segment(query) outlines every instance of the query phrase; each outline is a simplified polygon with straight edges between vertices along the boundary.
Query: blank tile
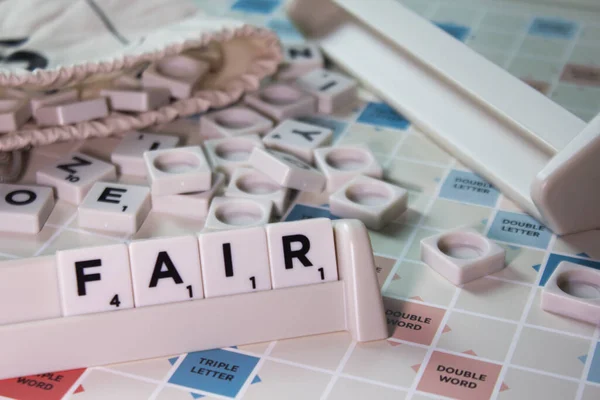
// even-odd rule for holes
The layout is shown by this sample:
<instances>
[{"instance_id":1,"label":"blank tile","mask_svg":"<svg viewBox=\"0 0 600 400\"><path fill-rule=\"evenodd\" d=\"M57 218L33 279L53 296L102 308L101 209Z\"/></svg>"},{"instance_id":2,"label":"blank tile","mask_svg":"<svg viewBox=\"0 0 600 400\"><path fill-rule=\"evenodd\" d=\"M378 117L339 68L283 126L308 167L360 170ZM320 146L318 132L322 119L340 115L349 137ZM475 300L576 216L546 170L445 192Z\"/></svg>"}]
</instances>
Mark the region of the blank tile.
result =
<instances>
[{"instance_id":1,"label":"blank tile","mask_svg":"<svg viewBox=\"0 0 600 400\"><path fill-rule=\"evenodd\" d=\"M289 189L280 186L274 181L263 173L252 168L246 168L240 167L235 170L228 186L225 191L225 197L231 197L257 199L271 201L273 204L276 215L283 215L287 207L289 199Z\"/></svg>"},{"instance_id":2,"label":"blank tile","mask_svg":"<svg viewBox=\"0 0 600 400\"><path fill-rule=\"evenodd\" d=\"M249 134L243 136L206 140L204 144L208 159L214 171L224 173L229 179L236 168L249 166L249 158L252 151L255 147L265 148L260 138L257 134Z\"/></svg>"},{"instance_id":3,"label":"blank tile","mask_svg":"<svg viewBox=\"0 0 600 400\"><path fill-rule=\"evenodd\" d=\"M40 231L51 213L54 206L54 197L52 188L44 186L0 184L0 231L7 232L26 233L35 234Z\"/></svg>"},{"instance_id":4,"label":"blank tile","mask_svg":"<svg viewBox=\"0 0 600 400\"><path fill-rule=\"evenodd\" d=\"M307 116L314 113L316 109L316 99L311 95L291 85L279 83L274 83L261 89L257 92L246 95L244 99L245 103L267 116L277 121L281 121L285 119L303 116Z\"/></svg>"},{"instance_id":5,"label":"blank tile","mask_svg":"<svg viewBox=\"0 0 600 400\"><path fill-rule=\"evenodd\" d=\"M210 138L217 138L239 136L251 134L264 134L270 130L273 126L273 122L259 113L246 106L236 106L204 114L200 119L200 133L203 137Z\"/></svg>"},{"instance_id":6,"label":"blank tile","mask_svg":"<svg viewBox=\"0 0 600 400\"><path fill-rule=\"evenodd\" d=\"M56 252L59 283L63 315L68 316L127 309L134 307L128 250L125 244L112 245L65 250Z\"/></svg>"},{"instance_id":7,"label":"blank tile","mask_svg":"<svg viewBox=\"0 0 600 400\"><path fill-rule=\"evenodd\" d=\"M338 276L335 247L331 223L330 219L318 218L293 222L271 224L266 227L269 250L269 258L271 266L271 279L275 289L286 287L320 283L337 280Z\"/></svg>"},{"instance_id":8,"label":"blank tile","mask_svg":"<svg viewBox=\"0 0 600 400\"><path fill-rule=\"evenodd\" d=\"M169 238L162 238L132 241L129 245L129 251L135 303L136 307L204 298L204 293L201 275L200 259L197 236L188 235Z\"/></svg>"},{"instance_id":9,"label":"blank tile","mask_svg":"<svg viewBox=\"0 0 600 400\"><path fill-rule=\"evenodd\" d=\"M178 136L173 136L151 133L133 131L124 134L119 144L114 150L111 155L111 162L117 166L120 174L146 177L147 172L146 166L143 157L143 152L161 149L175 148L179 141Z\"/></svg>"}]
</instances>

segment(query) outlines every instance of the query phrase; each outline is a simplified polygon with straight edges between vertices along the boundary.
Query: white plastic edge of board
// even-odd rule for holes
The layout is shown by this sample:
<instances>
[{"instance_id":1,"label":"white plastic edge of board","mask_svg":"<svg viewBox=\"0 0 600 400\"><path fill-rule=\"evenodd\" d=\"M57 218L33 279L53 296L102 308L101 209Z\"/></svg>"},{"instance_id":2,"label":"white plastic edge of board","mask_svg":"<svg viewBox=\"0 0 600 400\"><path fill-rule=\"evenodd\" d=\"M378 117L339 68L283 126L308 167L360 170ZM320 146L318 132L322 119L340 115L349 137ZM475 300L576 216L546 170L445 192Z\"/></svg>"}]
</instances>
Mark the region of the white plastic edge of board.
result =
<instances>
[{"instance_id":1,"label":"white plastic edge of board","mask_svg":"<svg viewBox=\"0 0 600 400\"><path fill-rule=\"evenodd\" d=\"M330 58L404 115L442 147L485 178L535 218L545 223L557 234L571 233L600 226L600 218L589 219L589 209L576 209L568 202L574 193L556 192L536 192L559 199L564 208L540 211L549 201L537 198L537 207L530 194L535 181L556 180L554 176L542 172L556 153L563 152L563 159L586 158L586 165L595 162L584 155L580 146L567 146L587 126L583 121L439 29L393 0L379 0L376 7L360 0L295 0L288 9L293 21L318 44ZM580 180L580 194L600 201L600 191L586 184ZM588 129L587 142L597 142L600 133ZM588 170L578 175L588 180L591 174Z\"/></svg>"},{"instance_id":2,"label":"white plastic edge of board","mask_svg":"<svg viewBox=\"0 0 600 400\"><path fill-rule=\"evenodd\" d=\"M389 336L368 233L364 225L358 220L339 220L333 222L340 281L204 299L70 317L65 317L0 326L0 379L56 371L130 361L223 347L347 330L359 342L385 339ZM42 259L31 258L28 262L47 262Z\"/></svg>"}]
</instances>

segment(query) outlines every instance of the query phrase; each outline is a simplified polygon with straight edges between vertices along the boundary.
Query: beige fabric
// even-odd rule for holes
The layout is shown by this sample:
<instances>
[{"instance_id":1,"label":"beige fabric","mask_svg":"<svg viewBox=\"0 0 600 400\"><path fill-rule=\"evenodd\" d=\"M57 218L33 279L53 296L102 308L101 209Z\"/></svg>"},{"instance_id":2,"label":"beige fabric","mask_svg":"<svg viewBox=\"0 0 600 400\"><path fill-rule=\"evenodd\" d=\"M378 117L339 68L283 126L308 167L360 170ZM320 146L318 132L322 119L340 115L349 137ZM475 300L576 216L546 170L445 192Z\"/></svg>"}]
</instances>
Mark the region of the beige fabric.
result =
<instances>
[{"instance_id":1,"label":"beige fabric","mask_svg":"<svg viewBox=\"0 0 600 400\"><path fill-rule=\"evenodd\" d=\"M32 124L0 137L0 151L7 151L72 139L107 136L111 134L167 122L176 118L202 112L212 107L221 107L235 102L247 91L256 89L262 78L274 73L281 58L281 51L276 35L266 29L245 25L238 21L205 16L190 0L141 0L137 1L107 0L8 0L0 3L0 39L26 37L26 41L15 47L0 46L0 53L6 58L16 51L31 51L42 55L48 62L46 68L28 71L25 63L0 63L0 96L12 96L11 88L23 89L29 94L45 90L73 86L79 88L84 96L89 97L121 75L135 73L152 61L184 52L189 55L210 61L214 69L200 83L192 98L177 101L158 110L136 114L113 113L106 118L67 126L40 128Z\"/></svg>"}]
</instances>

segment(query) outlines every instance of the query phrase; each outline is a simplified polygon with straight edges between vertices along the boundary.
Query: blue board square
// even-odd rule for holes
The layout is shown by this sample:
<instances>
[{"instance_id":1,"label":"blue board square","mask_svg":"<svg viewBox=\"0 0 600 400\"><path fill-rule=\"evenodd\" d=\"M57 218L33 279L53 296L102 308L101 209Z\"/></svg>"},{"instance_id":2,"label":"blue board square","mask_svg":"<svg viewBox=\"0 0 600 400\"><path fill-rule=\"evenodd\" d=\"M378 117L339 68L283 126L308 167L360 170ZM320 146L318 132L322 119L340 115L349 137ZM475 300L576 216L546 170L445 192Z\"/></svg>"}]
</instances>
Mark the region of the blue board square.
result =
<instances>
[{"instance_id":1,"label":"blue board square","mask_svg":"<svg viewBox=\"0 0 600 400\"><path fill-rule=\"evenodd\" d=\"M229 397L235 397L246 381L259 361L259 358L238 353L221 349L211 350L191 353L187 354L183 361L169 380L169 382L175 384L202 391Z\"/></svg>"},{"instance_id":2,"label":"blue board square","mask_svg":"<svg viewBox=\"0 0 600 400\"><path fill-rule=\"evenodd\" d=\"M438 22L434 22L435 25L458 40L464 42L468 37L470 33L470 28L460 25L453 23Z\"/></svg>"},{"instance_id":3,"label":"blue board square","mask_svg":"<svg viewBox=\"0 0 600 400\"><path fill-rule=\"evenodd\" d=\"M281 40L286 41L299 41L303 40L303 36L291 22L291 21L284 19L274 19L267 22L267 27L274 31L278 35Z\"/></svg>"},{"instance_id":4,"label":"blue board square","mask_svg":"<svg viewBox=\"0 0 600 400\"><path fill-rule=\"evenodd\" d=\"M410 123L407 119L398 113L388 105L384 103L369 102L359 117L357 122L372 125L404 130L409 127Z\"/></svg>"},{"instance_id":5,"label":"blue board square","mask_svg":"<svg viewBox=\"0 0 600 400\"><path fill-rule=\"evenodd\" d=\"M600 383L600 343L597 343L596 345L587 379L592 382Z\"/></svg>"},{"instance_id":6,"label":"blue board square","mask_svg":"<svg viewBox=\"0 0 600 400\"><path fill-rule=\"evenodd\" d=\"M524 245L544 249L548 246L552 233L544 226L530 216L522 214L503 211L498 211L496 216L488 233L489 238L515 244Z\"/></svg>"},{"instance_id":7,"label":"blue board square","mask_svg":"<svg viewBox=\"0 0 600 400\"><path fill-rule=\"evenodd\" d=\"M263 14L267 15L272 13L280 4L282 0L237 0L231 7L232 10L240 11L248 13L254 13Z\"/></svg>"},{"instance_id":8,"label":"blue board square","mask_svg":"<svg viewBox=\"0 0 600 400\"><path fill-rule=\"evenodd\" d=\"M564 261L572 262L578 264L600 270L600 262L587 259L576 258L552 253L549 257L545 267L540 281L540 286L544 286L552 274L561 262Z\"/></svg>"},{"instance_id":9,"label":"blue board square","mask_svg":"<svg viewBox=\"0 0 600 400\"><path fill-rule=\"evenodd\" d=\"M441 189L440 197L475 204L492 207L495 206L500 193L490 184L477 175L471 172L452 170L444 182Z\"/></svg>"},{"instance_id":10,"label":"blue board square","mask_svg":"<svg viewBox=\"0 0 600 400\"><path fill-rule=\"evenodd\" d=\"M328 209L319 208L301 204L295 204L285 219L285 221L295 221L307 219L318 218L328 218L332 220L339 219L339 217L332 215Z\"/></svg>"},{"instance_id":11,"label":"blue board square","mask_svg":"<svg viewBox=\"0 0 600 400\"><path fill-rule=\"evenodd\" d=\"M532 20L528 33L535 36L540 36L548 38L571 39L575 36L579 28L578 24L572 21L556 18L545 18L537 17Z\"/></svg>"}]
</instances>

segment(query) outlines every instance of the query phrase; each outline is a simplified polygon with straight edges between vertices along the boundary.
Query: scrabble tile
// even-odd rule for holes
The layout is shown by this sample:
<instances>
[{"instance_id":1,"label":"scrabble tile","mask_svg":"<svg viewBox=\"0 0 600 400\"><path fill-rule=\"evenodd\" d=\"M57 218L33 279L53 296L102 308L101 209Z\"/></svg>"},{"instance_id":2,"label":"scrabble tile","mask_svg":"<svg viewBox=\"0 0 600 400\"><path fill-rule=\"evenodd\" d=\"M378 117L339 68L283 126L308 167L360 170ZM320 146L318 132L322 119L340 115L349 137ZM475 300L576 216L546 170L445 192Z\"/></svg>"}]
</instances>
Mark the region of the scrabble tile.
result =
<instances>
[{"instance_id":1,"label":"scrabble tile","mask_svg":"<svg viewBox=\"0 0 600 400\"><path fill-rule=\"evenodd\" d=\"M152 88L148 87L144 89L118 88L104 89L100 91L100 95L108 98L111 110L131 112L142 112L154 110L170 103L170 90L166 88Z\"/></svg>"},{"instance_id":2,"label":"scrabble tile","mask_svg":"<svg viewBox=\"0 0 600 400\"><path fill-rule=\"evenodd\" d=\"M61 141L46 145L38 146L34 147L30 150L30 154L40 154L48 156L54 158L58 158L63 157L69 154L74 152L83 151L82 149L88 140L68 140L66 141Z\"/></svg>"},{"instance_id":3,"label":"scrabble tile","mask_svg":"<svg viewBox=\"0 0 600 400\"><path fill-rule=\"evenodd\" d=\"M96 181L111 181L116 179L116 169L113 165L83 154L76 152L61 158L45 168L41 169L36 172L36 180L38 184L52 186L54 187L58 198L74 204L79 204Z\"/></svg>"},{"instance_id":4,"label":"scrabble tile","mask_svg":"<svg viewBox=\"0 0 600 400\"><path fill-rule=\"evenodd\" d=\"M252 168L247 168L241 167L235 170L228 186L225 191L225 197L239 197L246 198L267 200L272 202L274 207L274 213L280 216L283 215L287 207L289 196L289 190L279 185L266 175Z\"/></svg>"},{"instance_id":5,"label":"scrabble tile","mask_svg":"<svg viewBox=\"0 0 600 400\"><path fill-rule=\"evenodd\" d=\"M295 43L291 44L283 44L283 64L277 76L280 80L288 80L295 79L315 69L322 68L324 63L323 58L317 45L306 43Z\"/></svg>"},{"instance_id":6,"label":"scrabble tile","mask_svg":"<svg viewBox=\"0 0 600 400\"><path fill-rule=\"evenodd\" d=\"M257 92L246 95L244 100L246 104L257 110L263 114L277 121L281 121L283 119L310 115L314 113L316 109L316 99L311 95L291 85L278 83L274 83L265 87Z\"/></svg>"},{"instance_id":7,"label":"scrabble tile","mask_svg":"<svg viewBox=\"0 0 600 400\"><path fill-rule=\"evenodd\" d=\"M291 222L270 224L266 226L269 257L271 268L271 280L274 289L333 281L338 279L336 252L331 221L325 218L314 219Z\"/></svg>"},{"instance_id":8,"label":"scrabble tile","mask_svg":"<svg viewBox=\"0 0 600 400\"><path fill-rule=\"evenodd\" d=\"M330 196L329 201L331 213L342 218L352 218L361 220L369 229L379 230L389 223L395 220L406 211L408 199L408 191L404 189L370 177L362 176L358 176L344 185Z\"/></svg>"},{"instance_id":9,"label":"scrabble tile","mask_svg":"<svg viewBox=\"0 0 600 400\"><path fill-rule=\"evenodd\" d=\"M251 154L250 159L250 165L268 176L281 186L309 192L321 192L325 185L326 179L322 173L294 156L286 153L270 150L255 148Z\"/></svg>"},{"instance_id":10,"label":"scrabble tile","mask_svg":"<svg viewBox=\"0 0 600 400\"><path fill-rule=\"evenodd\" d=\"M200 254L205 292L207 298L212 297L272 289L271 284L269 262L265 230L261 227L253 227L229 231L202 233L198 235L199 245L202 250Z\"/></svg>"},{"instance_id":11,"label":"scrabble tile","mask_svg":"<svg viewBox=\"0 0 600 400\"><path fill-rule=\"evenodd\" d=\"M203 61L194 59L184 55L178 55L165 58L150 65L142 74L142 84L144 88L169 88L171 96L180 99L189 98L192 94L195 86L208 71L210 67L208 63Z\"/></svg>"},{"instance_id":12,"label":"scrabble tile","mask_svg":"<svg viewBox=\"0 0 600 400\"><path fill-rule=\"evenodd\" d=\"M331 129L294 120L285 120L278 125L268 134L263 139L263 143L269 148L292 154L307 163L312 164L314 159L313 153L314 149L331 144L333 133Z\"/></svg>"},{"instance_id":13,"label":"scrabble tile","mask_svg":"<svg viewBox=\"0 0 600 400\"><path fill-rule=\"evenodd\" d=\"M63 104L67 104L75 102L79 99L79 94L77 89L68 89L60 91L42 93L44 94L34 95L30 100L31 111L35 114L38 109L48 106Z\"/></svg>"},{"instance_id":14,"label":"scrabble tile","mask_svg":"<svg viewBox=\"0 0 600 400\"><path fill-rule=\"evenodd\" d=\"M120 174L145 177L147 173L147 169L143 156L143 152L161 149L167 149L176 147L179 141L179 137L173 136L143 132L132 131L124 134L119 144L114 150L111 155L111 162L117 166Z\"/></svg>"},{"instance_id":15,"label":"scrabble tile","mask_svg":"<svg viewBox=\"0 0 600 400\"><path fill-rule=\"evenodd\" d=\"M223 173L230 178L234 170L239 167L249 166L249 157L254 147L265 148L259 136L255 134L251 134L238 137L234 137L206 140L204 143L204 147L213 170Z\"/></svg>"},{"instance_id":16,"label":"scrabble tile","mask_svg":"<svg viewBox=\"0 0 600 400\"><path fill-rule=\"evenodd\" d=\"M200 132L203 137L212 138L216 138L238 136L252 134L257 134L261 135L269 131L273 126L273 122L259 113L245 106L236 106L205 114L200 119Z\"/></svg>"},{"instance_id":17,"label":"scrabble tile","mask_svg":"<svg viewBox=\"0 0 600 400\"><path fill-rule=\"evenodd\" d=\"M0 133L15 131L28 121L31 116L31 111L29 103L26 99L11 99L5 98L0 100Z\"/></svg>"},{"instance_id":18,"label":"scrabble tile","mask_svg":"<svg viewBox=\"0 0 600 400\"><path fill-rule=\"evenodd\" d=\"M25 185L0 184L0 231L7 232L36 234L40 231L51 213L54 206L54 197L52 188L40 186Z\"/></svg>"},{"instance_id":19,"label":"scrabble tile","mask_svg":"<svg viewBox=\"0 0 600 400\"><path fill-rule=\"evenodd\" d=\"M214 197L211 203L205 223L205 227L209 230L224 230L238 228L258 226L269 224L272 210L272 202L268 200L262 200L243 198Z\"/></svg>"},{"instance_id":20,"label":"scrabble tile","mask_svg":"<svg viewBox=\"0 0 600 400\"><path fill-rule=\"evenodd\" d=\"M207 215L212 200L216 193L224 186L226 179L224 174L216 173L213 178L212 189L205 191L152 197L152 210L158 212L195 219L204 219Z\"/></svg>"},{"instance_id":21,"label":"scrabble tile","mask_svg":"<svg viewBox=\"0 0 600 400\"><path fill-rule=\"evenodd\" d=\"M212 173L209 165L202 150L199 146L188 146L179 148L149 151L145 152L143 156L145 161L148 173L148 180L151 187L152 195L167 195L194 192L208 190L212 187Z\"/></svg>"},{"instance_id":22,"label":"scrabble tile","mask_svg":"<svg viewBox=\"0 0 600 400\"><path fill-rule=\"evenodd\" d=\"M352 103L356 97L357 85L356 81L338 73L321 69L311 71L307 74L300 77L296 82L298 86L317 98L317 108L318 112L328 114L340 108Z\"/></svg>"},{"instance_id":23,"label":"scrabble tile","mask_svg":"<svg viewBox=\"0 0 600 400\"><path fill-rule=\"evenodd\" d=\"M147 187L101 182L96 182L89 191L78 209L78 220L80 228L105 230L113 232L135 233L139 228L147 216L151 208L150 191Z\"/></svg>"},{"instance_id":24,"label":"scrabble tile","mask_svg":"<svg viewBox=\"0 0 600 400\"><path fill-rule=\"evenodd\" d=\"M36 110L34 117L38 125L44 126L65 125L88 121L108 116L109 111L106 99L105 97L90 99L65 104L44 106Z\"/></svg>"},{"instance_id":25,"label":"scrabble tile","mask_svg":"<svg viewBox=\"0 0 600 400\"><path fill-rule=\"evenodd\" d=\"M29 321L61 317L60 297L57 278L55 257L51 256L3 261L0 267L0 325L11 324Z\"/></svg>"},{"instance_id":26,"label":"scrabble tile","mask_svg":"<svg viewBox=\"0 0 600 400\"><path fill-rule=\"evenodd\" d=\"M204 292L201 274L199 249L197 237L193 235L132 241L129 245L129 253L134 294L135 306L138 307L189 300L200 299L204 298Z\"/></svg>"},{"instance_id":27,"label":"scrabble tile","mask_svg":"<svg viewBox=\"0 0 600 400\"><path fill-rule=\"evenodd\" d=\"M62 316L69 316L92 313L128 309L134 306L127 244L113 244L102 246L64 250L56 252L59 287L61 295Z\"/></svg>"},{"instance_id":28,"label":"scrabble tile","mask_svg":"<svg viewBox=\"0 0 600 400\"><path fill-rule=\"evenodd\" d=\"M344 146L322 148L314 150L315 162L318 168L324 173L327 178L327 191L331 192L335 191L350 180L359 175L363 175L370 176L374 178L382 178L383 174L382 168L367 146L363 145L348 145Z\"/></svg>"}]
</instances>

